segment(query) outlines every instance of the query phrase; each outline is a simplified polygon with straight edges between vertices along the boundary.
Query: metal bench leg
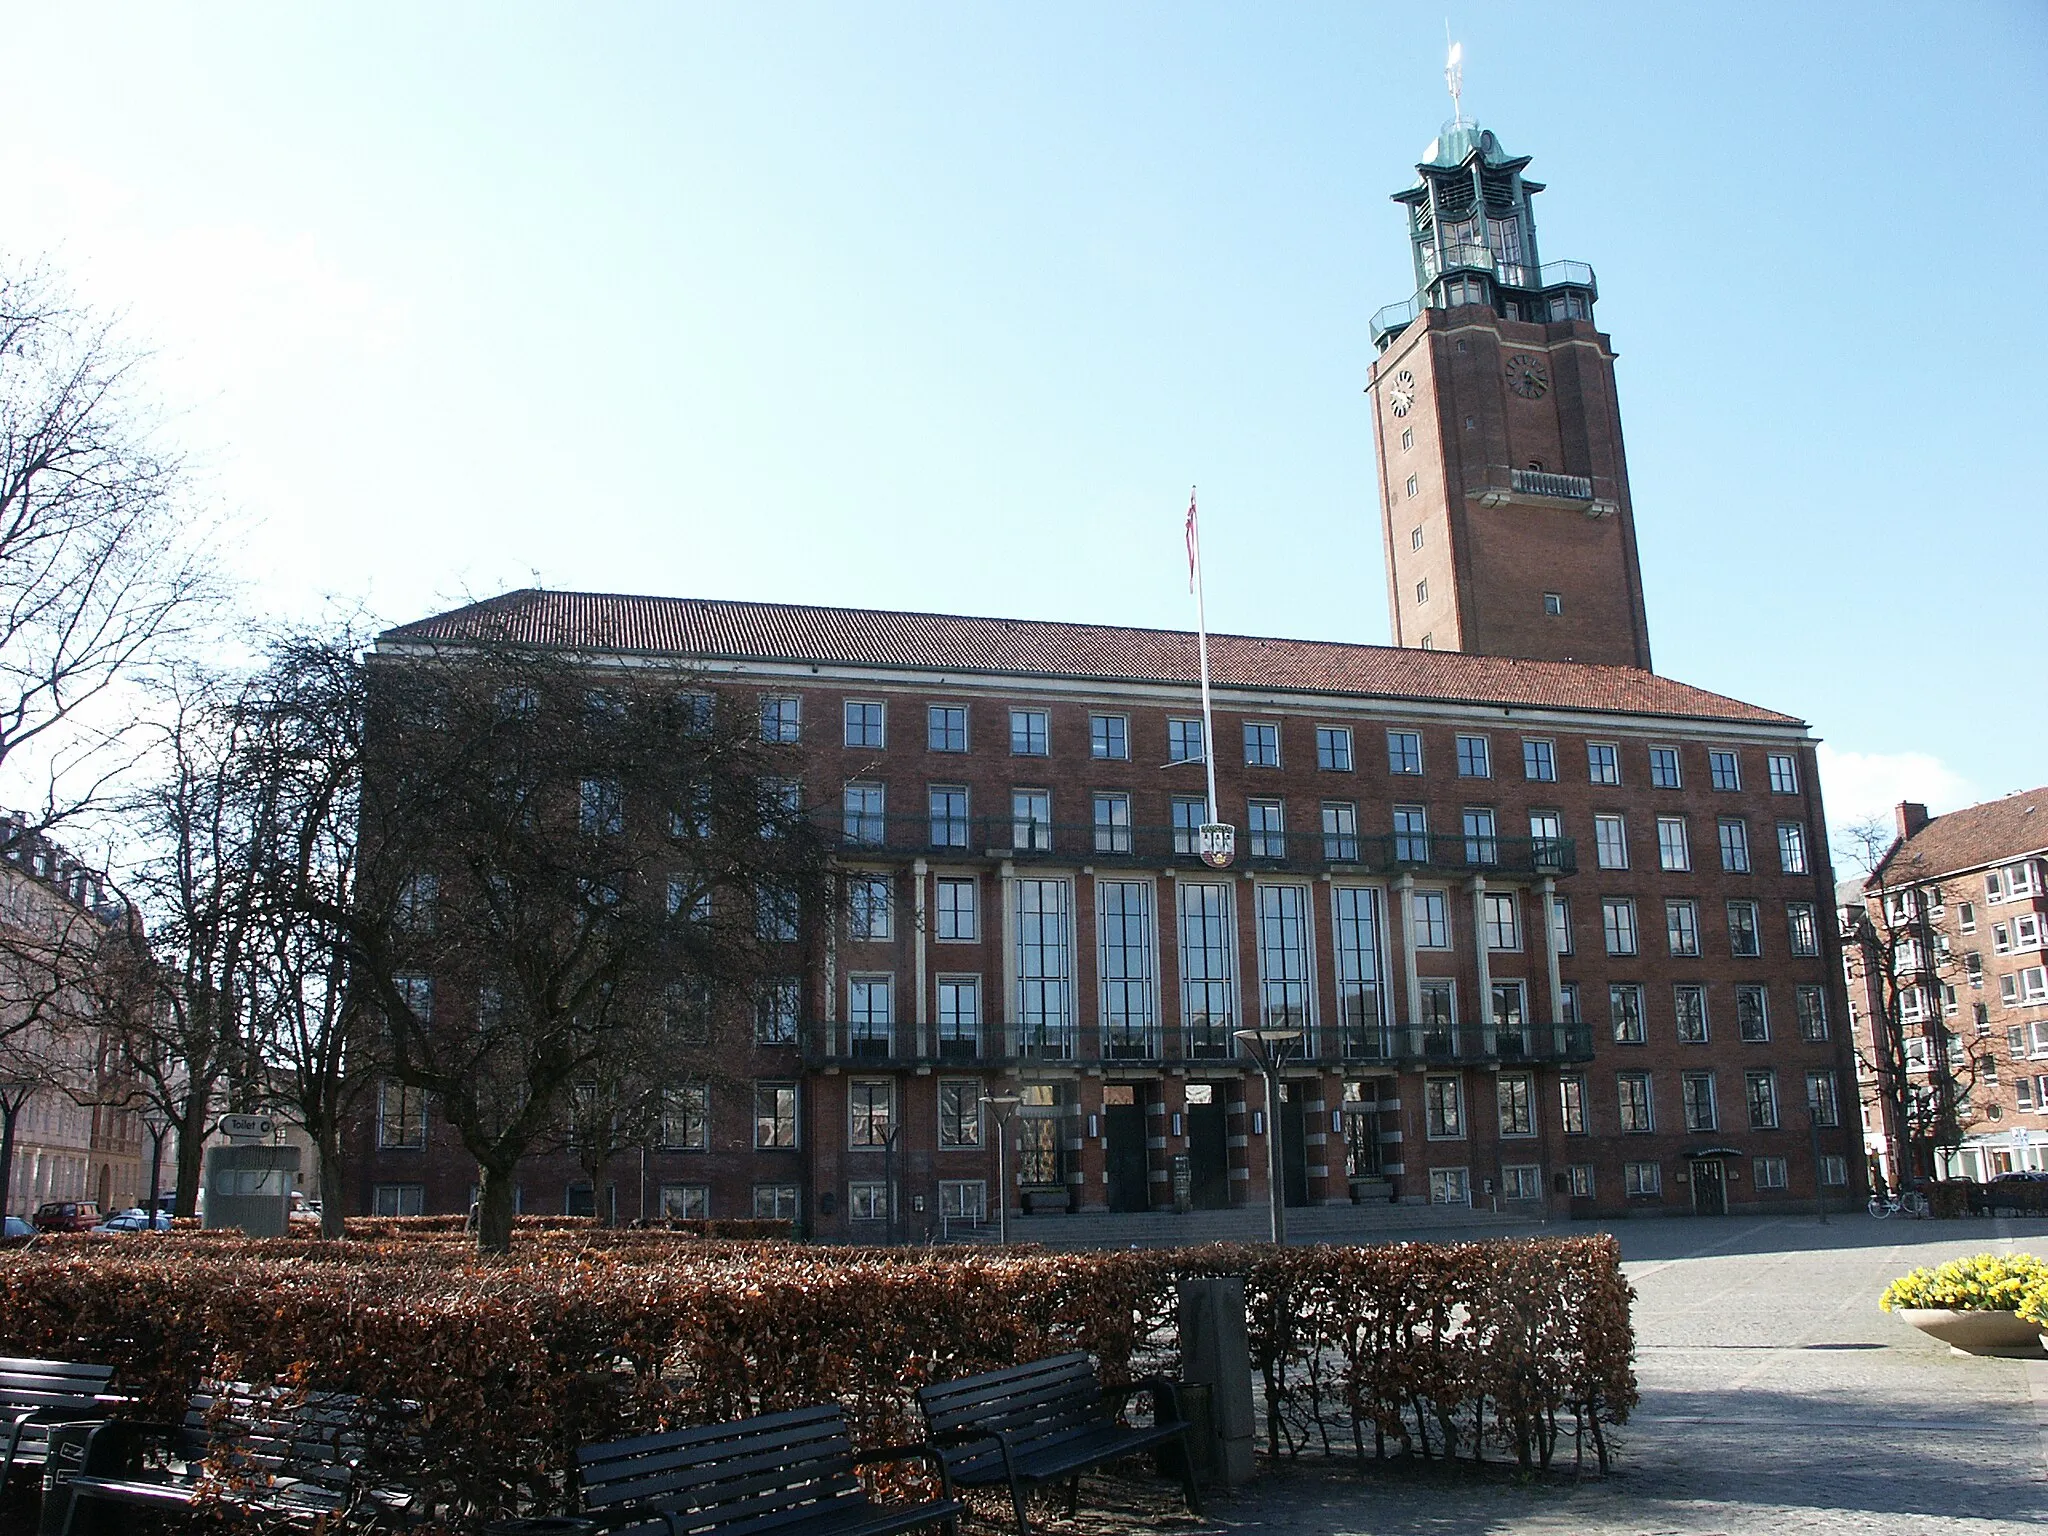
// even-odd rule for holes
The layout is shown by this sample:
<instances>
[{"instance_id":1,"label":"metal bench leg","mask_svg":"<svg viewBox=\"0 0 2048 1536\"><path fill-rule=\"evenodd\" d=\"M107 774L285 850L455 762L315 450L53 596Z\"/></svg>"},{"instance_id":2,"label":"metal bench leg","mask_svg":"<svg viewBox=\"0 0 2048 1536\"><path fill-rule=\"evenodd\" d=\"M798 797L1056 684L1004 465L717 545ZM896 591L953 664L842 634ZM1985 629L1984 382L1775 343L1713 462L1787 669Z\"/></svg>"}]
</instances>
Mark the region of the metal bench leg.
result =
<instances>
[{"instance_id":1,"label":"metal bench leg","mask_svg":"<svg viewBox=\"0 0 2048 1536\"><path fill-rule=\"evenodd\" d=\"M1070 1519L1077 1514L1079 1473L1069 1478L1067 1486L1066 1511Z\"/></svg>"}]
</instances>

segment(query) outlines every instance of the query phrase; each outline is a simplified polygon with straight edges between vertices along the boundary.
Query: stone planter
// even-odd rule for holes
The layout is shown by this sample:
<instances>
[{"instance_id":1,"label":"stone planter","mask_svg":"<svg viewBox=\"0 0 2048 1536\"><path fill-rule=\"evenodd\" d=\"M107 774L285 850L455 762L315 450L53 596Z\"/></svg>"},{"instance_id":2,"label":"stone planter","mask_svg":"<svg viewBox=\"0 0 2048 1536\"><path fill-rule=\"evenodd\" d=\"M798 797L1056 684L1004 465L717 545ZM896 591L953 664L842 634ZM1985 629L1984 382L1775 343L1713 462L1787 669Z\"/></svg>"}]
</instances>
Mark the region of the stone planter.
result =
<instances>
[{"instance_id":1,"label":"stone planter","mask_svg":"<svg viewBox=\"0 0 2048 1536\"><path fill-rule=\"evenodd\" d=\"M1950 1346L1953 1354L2017 1358L2042 1358L2046 1353L2038 1326L2021 1320L2014 1311L1925 1309L1898 1308L1894 1315Z\"/></svg>"}]
</instances>

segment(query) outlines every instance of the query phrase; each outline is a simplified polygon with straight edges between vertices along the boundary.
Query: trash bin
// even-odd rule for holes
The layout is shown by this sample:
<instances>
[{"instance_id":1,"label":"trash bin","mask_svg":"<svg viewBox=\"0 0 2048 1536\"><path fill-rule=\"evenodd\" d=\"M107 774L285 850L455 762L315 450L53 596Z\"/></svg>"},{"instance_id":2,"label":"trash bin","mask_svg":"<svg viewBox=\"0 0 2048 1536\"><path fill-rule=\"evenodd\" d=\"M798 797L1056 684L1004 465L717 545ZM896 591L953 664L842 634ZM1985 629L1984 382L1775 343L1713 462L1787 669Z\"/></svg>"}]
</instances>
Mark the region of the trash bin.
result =
<instances>
[{"instance_id":1,"label":"trash bin","mask_svg":"<svg viewBox=\"0 0 2048 1536\"><path fill-rule=\"evenodd\" d=\"M1215 1437L1212 1425L1212 1389L1209 1385L1176 1382L1176 1388L1181 1414L1190 1426L1186 1437L1197 1480L1211 1480L1216 1474L1214 1450ZM1157 1473L1163 1478L1178 1479L1181 1475L1179 1443L1165 1442L1155 1448L1155 1465Z\"/></svg>"},{"instance_id":2,"label":"trash bin","mask_svg":"<svg viewBox=\"0 0 2048 1536\"><path fill-rule=\"evenodd\" d=\"M72 1501L68 1485L81 1470L88 1438L98 1426L97 1421L55 1424L50 1428L48 1456L44 1467L39 1536L58 1536L65 1528Z\"/></svg>"}]
</instances>

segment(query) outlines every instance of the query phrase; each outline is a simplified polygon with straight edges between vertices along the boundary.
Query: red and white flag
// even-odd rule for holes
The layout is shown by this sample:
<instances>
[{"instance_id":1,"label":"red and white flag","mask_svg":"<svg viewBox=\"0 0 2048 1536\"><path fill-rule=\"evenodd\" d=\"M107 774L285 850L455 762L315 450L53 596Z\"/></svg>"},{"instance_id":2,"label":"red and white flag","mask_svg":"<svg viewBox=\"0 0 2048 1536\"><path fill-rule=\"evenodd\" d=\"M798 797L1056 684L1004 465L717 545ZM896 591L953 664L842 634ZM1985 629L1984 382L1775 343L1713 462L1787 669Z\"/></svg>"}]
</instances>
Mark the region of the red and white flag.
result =
<instances>
[{"instance_id":1,"label":"red and white flag","mask_svg":"<svg viewBox=\"0 0 2048 1536\"><path fill-rule=\"evenodd\" d=\"M1199 554L1199 542L1198 521L1195 493L1191 488L1190 502L1186 517L1185 535L1190 576L1190 592L1196 591Z\"/></svg>"}]
</instances>

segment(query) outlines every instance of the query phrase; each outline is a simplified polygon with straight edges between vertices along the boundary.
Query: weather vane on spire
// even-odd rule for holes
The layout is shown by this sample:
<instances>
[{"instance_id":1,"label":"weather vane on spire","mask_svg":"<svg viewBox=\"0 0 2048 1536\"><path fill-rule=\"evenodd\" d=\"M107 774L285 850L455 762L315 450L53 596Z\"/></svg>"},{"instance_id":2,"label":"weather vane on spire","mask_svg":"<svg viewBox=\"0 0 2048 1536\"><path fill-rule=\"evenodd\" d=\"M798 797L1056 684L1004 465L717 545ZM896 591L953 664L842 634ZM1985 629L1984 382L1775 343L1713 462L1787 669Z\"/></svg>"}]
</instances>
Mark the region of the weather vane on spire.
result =
<instances>
[{"instance_id":1,"label":"weather vane on spire","mask_svg":"<svg viewBox=\"0 0 2048 1536\"><path fill-rule=\"evenodd\" d=\"M1448 56L1444 74L1454 107L1454 124L1463 122L1461 98L1462 92L1462 42L1449 41L1447 24Z\"/></svg>"}]
</instances>

